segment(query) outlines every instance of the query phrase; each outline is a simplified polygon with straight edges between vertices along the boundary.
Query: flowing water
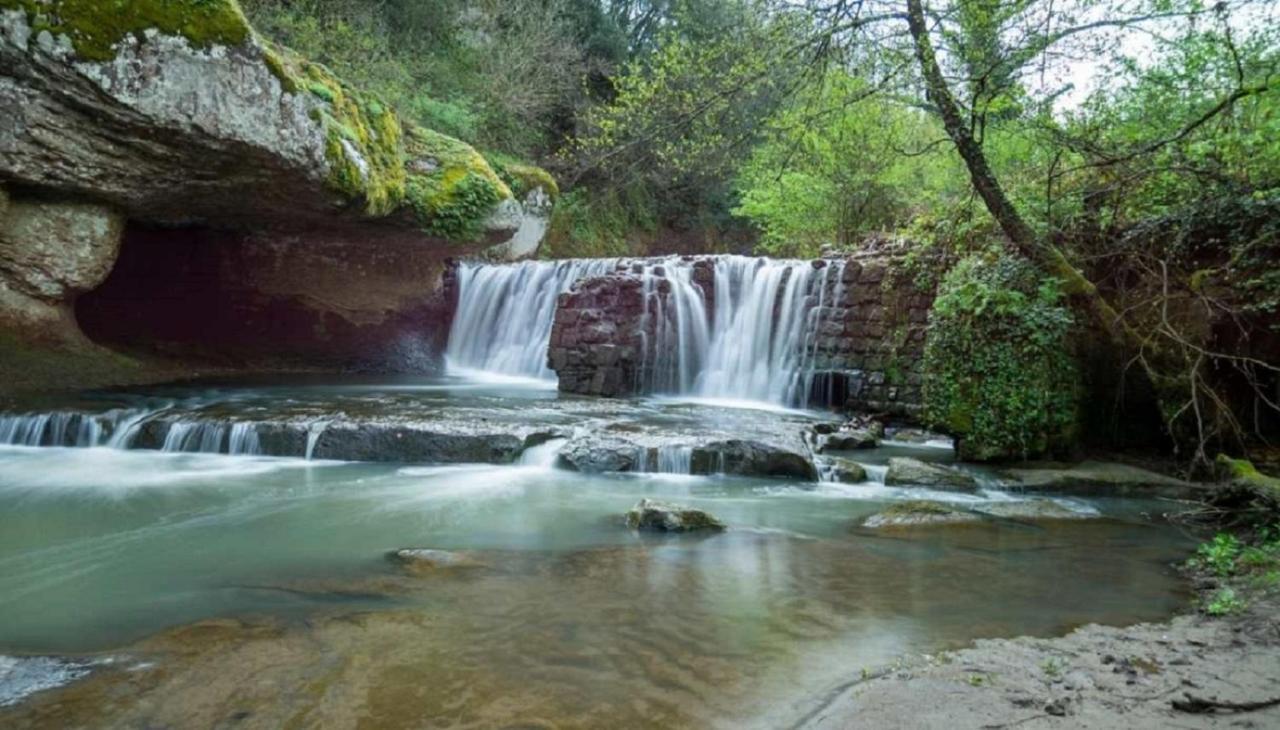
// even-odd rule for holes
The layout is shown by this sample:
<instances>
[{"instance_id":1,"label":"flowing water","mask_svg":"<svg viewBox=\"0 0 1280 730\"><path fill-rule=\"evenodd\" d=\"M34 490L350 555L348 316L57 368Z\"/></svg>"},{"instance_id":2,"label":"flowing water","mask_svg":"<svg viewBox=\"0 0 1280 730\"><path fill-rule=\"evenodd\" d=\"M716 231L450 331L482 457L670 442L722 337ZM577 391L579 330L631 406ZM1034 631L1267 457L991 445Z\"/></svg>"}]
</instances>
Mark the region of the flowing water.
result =
<instances>
[{"instance_id":1,"label":"flowing water","mask_svg":"<svg viewBox=\"0 0 1280 730\"><path fill-rule=\"evenodd\" d=\"M1009 521L891 534L858 529L859 520L900 499L923 496L972 502L1019 498L996 489L960 496L867 484L806 483L783 479L689 475L690 452L678 446L652 448L634 473L583 474L558 468L564 437L531 444L508 465L339 462L317 458L341 420L352 415L557 423L567 434L602 422L617 430L792 429L827 416L786 410L740 410L670 399L615 401L564 398L545 387L448 379L398 383L182 385L130 393L90 394L76 409L0 419L0 578L0 655L0 702L26 693L11 689L87 678L0 711L0 725L215 725L238 717L252 727L370 723L377 726L777 727L803 714L823 692L905 652L930 652L987 636L1055 634L1086 622L1124 623L1163 618L1187 600L1169 565L1189 548L1182 535L1146 517L1158 507L1126 500L1069 501L1074 507L1106 518L1036 524ZM704 507L731 526L727 533L697 537L647 538L624 528L621 515L644 496ZM302 422L292 457L259 456L258 432L235 419L280 412ZM387 559L389 550L424 546L466 555L467 567L410 573ZM28 653L84 656L84 663L20 664L35 683L23 684L3 667ZM945 448L895 445L857 457L873 466L892 452L946 459ZM147 423L170 416L167 434L149 434ZM237 623L191 623L234 616Z\"/></svg>"},{"instance_id":2,"label":"flowing water","mask_svg":"<svg viewBox=\"0 0 1280 730\"><path fill-rule=\"evenodd\" d=\"M652 333L644 343L641 392L766 402L783 405L806 405L817 372L818 334L835 310L829 305L841 299L844 262L833 260L816 269L811 261L724 256L696 259L676 256L658 259L598 259L504 264L462 263L458 269L459 313L453 325L448 352L449 362L456 372L481 371L538 379L554 378L545 361L556 299L580 279L622 270L642 277L645 308L641 330ZM713 276L704 284L695 280L694 271L698 265L708 266Z\"/></svg>"},{"instance_id":3,"label":"flowing water","mask_svg":"<svg viewBox=\"0 0 1280 730\"><path fill-rule=\"evenodd\" d=\"M475 727L776 727L789 725L859 673L907 653L932 652L983 637L1059 633L1086 622L1124 623L1164 618L1187 601L1170 565L1189 549L1185 537L1151 517L1161 506L1132 500L1057 500L1088 519L1036 523L995 519L955 527L883 532L858 527L866 517L904 499L935 498L970 505L1021 499L985 473L974 495L884 486L887 459L895 454L948 462L947 444L893 444L845 455L863 464L871 478L859 485L738 476L747 442L793 473L836 472L809 452L809 428L834 416L803 410L819 370L819 336L844 293L842 264L726 257L459 265L459 306L446 353L449 375L422 379L203 382L84 395L0 415L0 726ZM645 398L587 399L557 395L545 357L557 298L582 278L623 270L642 277ZM707 510L730 526L721 535L651 536L627 530L622 515L642 497L673 501ZM403 548L425 548L437 563L405 565L390 557Z\"/></svg>"}]
</instances>

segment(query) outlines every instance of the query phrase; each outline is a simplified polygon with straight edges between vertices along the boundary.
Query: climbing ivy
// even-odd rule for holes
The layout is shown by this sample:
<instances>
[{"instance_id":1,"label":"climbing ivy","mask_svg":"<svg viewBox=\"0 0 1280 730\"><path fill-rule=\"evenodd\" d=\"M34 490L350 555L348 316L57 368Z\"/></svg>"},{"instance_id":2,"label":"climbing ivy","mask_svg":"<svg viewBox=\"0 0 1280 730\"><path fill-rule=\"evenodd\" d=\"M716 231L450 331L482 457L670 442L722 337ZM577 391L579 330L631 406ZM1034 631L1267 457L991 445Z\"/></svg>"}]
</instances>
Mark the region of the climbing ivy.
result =
<instances>
[{"instance_id":1,"label":"climbing ivy","mask_svg":"<svg viewBox=\"0 0 1280 730\"><path fill-rule=\"evenodd\" d=\"M961 458L979 461L1033 457L1060 451L1073 443L1077 421L1079 373L1066 341L1072 322L1056 281L1042 277L1028 262L1002 252L988 252L963 258L943 278L932 310L924 357L924 395L926 420L956 436Z\"/></svg>"}]
</instances>

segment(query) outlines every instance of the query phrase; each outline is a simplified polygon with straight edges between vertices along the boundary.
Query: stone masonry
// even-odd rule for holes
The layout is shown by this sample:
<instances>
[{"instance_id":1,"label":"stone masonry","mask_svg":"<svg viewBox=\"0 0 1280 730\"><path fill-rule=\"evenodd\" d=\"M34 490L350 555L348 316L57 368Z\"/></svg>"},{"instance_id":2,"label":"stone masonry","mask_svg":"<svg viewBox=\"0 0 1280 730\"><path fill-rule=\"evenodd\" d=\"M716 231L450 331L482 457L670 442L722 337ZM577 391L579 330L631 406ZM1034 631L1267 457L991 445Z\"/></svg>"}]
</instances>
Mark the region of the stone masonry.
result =
<instances>
[{"instance_id":1,"label":"stone masonry","mask_svg":"<svg viewBox=\"0 0 1280 730\"><path fill-rule=\"evenodd\" d=\"M821 259L811 262L815 272L803 306L812 311L817 330L812 340L810 405L825 405L910 419L918 416L922 406L922 363L927 321L934 293L917 290L911 281L900 281L891 255L878 254L844 259ZM645 317L643 280L637 271L624 266L616 273L582 280L559 298L548 354L549 366L557 372L562 392L620 397L644 391L644 383L661 382L646 371L662 360L645 351L645 343L653 342L653 317ZM703 290L709 318L714 321L713 265L710 259L695 260L693 279ZM667 281L659 280L654 291L664 297Z\"/></svg>"}]
</instances>

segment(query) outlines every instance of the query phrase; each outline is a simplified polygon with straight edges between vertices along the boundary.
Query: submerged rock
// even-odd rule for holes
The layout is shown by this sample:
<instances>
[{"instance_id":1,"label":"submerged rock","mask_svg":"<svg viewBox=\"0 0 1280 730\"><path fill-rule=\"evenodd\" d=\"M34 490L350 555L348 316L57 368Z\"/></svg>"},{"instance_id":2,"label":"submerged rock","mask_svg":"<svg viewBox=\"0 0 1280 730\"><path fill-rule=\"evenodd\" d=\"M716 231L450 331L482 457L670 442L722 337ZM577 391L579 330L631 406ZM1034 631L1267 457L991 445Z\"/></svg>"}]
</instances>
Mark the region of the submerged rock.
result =
<instances>
[{"instance_id":1,"label":"submerged rock","mask_svg":"<svg viewBox=\"0 0 1280 730\"><path fill-rule=\"evenodd\" d=\"M861 526L869 528L883 528L920 526L976 522L983 518L979 515L972 512L960 510L940 502L924 500L913 500L896 504L864 520Z\"/></svg>"},{"instance_id":2,"label":"submerged rock","mask_svg":"<svg viewBox=\"0 0 1280 730\"><path fill-rule=\"evenodd\" d=\"M406 548L393 551L388 554L388 558L412 574L419 575L445 570L468 569L484 567L486 565L470 553L463 551L451 551L428 548Z\"/></svg>"},{"instance_id":3,"label":"submerged rock","mask_svg":"<svg viewBox=\"0 0 1280 730\"><path fill-rule=\"evenodd\" d=\"M1049 499L1033 499L1022 501L998 502L986 505L978 508L982 513L997 517L1009 519L1044 520L1087 519L1099 517L1094 513L1075 511Z\"/></svg>"},{"instance_id":4,"label":"submerged rock","mask_svg":"<svg viewBox=\"0 0 1280 730\"><path fill-rule=\"evenodd\" d=\"M916 459L901 457L890 458L884 484L891 486L915 486L957 491L974 491L977 487L977 482L973 477L953 468L926 463Z\"/></svg>"},{"instance_id":5,"label":"submerged rock","mask_svg":"<svg viewBox=\"0 0 1280 730\"><path fill-rule=\"evenodd\" d=\"M628 527L638 530L664 532L721 531L725 529L725 525L710 514L698 509L646 499L641 500L627 513L626 520Z\"/></svg>"}]
</instances>

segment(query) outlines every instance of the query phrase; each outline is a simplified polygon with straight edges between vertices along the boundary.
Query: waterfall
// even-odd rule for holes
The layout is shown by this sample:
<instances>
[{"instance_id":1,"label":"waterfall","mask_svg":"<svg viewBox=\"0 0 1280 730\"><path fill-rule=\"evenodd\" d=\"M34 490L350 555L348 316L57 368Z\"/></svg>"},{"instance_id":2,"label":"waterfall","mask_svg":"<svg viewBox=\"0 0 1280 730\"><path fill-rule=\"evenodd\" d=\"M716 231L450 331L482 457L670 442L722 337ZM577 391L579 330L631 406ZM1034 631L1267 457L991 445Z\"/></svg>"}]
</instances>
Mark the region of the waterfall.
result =
<instances>
[{"instance_id":1,"label":"waterfall","mask_svg":"<svg viewBox=\"0 0 1280 730\"><path fill-rule=\"evenodd\" d=\"M228 442L228 453L235 455L256 455L261 453L261 448L259 440L254 424L250 423L236 423L232 425Z\"/></svg>"},{"instance_id":2,"label":"waterfall","mask_svg":"<svg viewBox=\"0 0 1280 730\"><path fill-rule=\"evenodd\" d=\"M450 367L485 371L507 375L552 379L555 374L547 367L546 356L558 296L580 278L602 275L616 268L619 262L614 259L581 259L549 262L529 261L505 265L460 263L457 272L459 297L457 311L451 328L446 355Z\"/></svg>"},{"instance_id":3,"label":"waterfall","mask_svg":"<svg viewBox=\"0 0 1280 730\"><path fill-rule=\"evenodd\" d=\"M819 367L819 337L843 295L843 261L817 262L741 256L687 257L674 256L654 259L607 259L507 264L463 263L458 270L459 302L446 353L451 367L547 379L555 377L545 362L557 297L580 279L622 270L641 277L644 306L640 328L639 387L644 392L759 401L785 405L806 405ZM694 280L695 268L708 265L713 274L710 292Z\"/></svg>"},{"instance_id":4,"label":"waterfall","mask_svg":"<svg viewBox=\"0 0 1280 730\"><path fill-rule=\"evenodd\" d=\"M63 446L90 447L100 445L103 439L103 426L95 415L64 411L0 416L0 444L27 446Z\"/></svg>"},{"instance_id":5,"label":"waterfall","mask_svg":"<svg viewBox=\"0 0 1280 730\"><path fill-rule=\"evenodd\" d=\"M551 469L555 466L560 452L568 441L568 438L553 438L539 445L529 447L522 452L517 463L523 466L533 467L544 470Z\"/></svg>"}]
</instances>

